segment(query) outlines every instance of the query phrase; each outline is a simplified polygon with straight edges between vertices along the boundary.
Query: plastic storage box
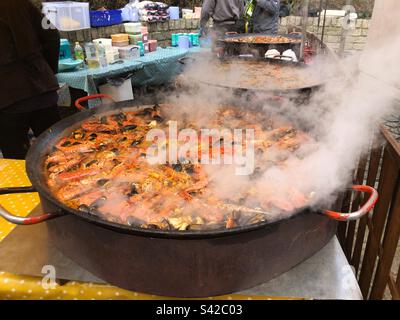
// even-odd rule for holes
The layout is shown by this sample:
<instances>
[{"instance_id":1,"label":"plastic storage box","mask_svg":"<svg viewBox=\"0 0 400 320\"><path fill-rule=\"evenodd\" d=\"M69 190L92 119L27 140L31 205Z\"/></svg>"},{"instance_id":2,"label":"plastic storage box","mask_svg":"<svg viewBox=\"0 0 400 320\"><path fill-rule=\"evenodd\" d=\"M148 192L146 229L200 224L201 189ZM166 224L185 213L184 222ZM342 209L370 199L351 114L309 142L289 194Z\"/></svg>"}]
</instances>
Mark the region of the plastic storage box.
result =
<instances>
[{"instance_id":1,"label":"plastic storage box","mask_svg":"<svg viewBox=\"0 0 400 320\"><path fill-rule=\"evenodd\" d=\"M129 46L130 43L129 40L127 41L116 41L111 44L115 47L124 47Z\"/></svg>"},{"instance_id":2,"label":"plastic storage box","mask_svg":"<svg viewBox=\"0 0 400 320\"><path fill-rule=\"evenodd\" d=\"M95 45L99 45L97 44L101 43L105 46L112 46L112 40L108 38L100 38L99 39L95 39L92 41Z\"/></svg>"},{"instance_id":3,"label":"plastic storage box","mask_svg":"<svg viewBox=\"0 0 400 320\"><path fill-rule=\"evenodd\" d=\"M174 6L170 6L172 7L169 7L168 11L170 15L170 19L173 20L179 20L180 15L180 11L179 7Z\"/></svg>"},{"instance_id":4,"label":"plastic storage box","mask_svg":"<svg viewBox=\"0 0 400 320\"><path fill-rule=\"evenodd\" d=\"M182 18L185 19L192 19L194 15L194 13L192 9L182 9Z\"/></svg>"},{"instance_id":5,"label":"plastic storage box","mask_svg":"<svg viewBox=\"0 0 400 320\"><path fill-rule=\"evenodd\" d=\"M131 45L131 46L124 47L122 48L118 48L119 50L119 54L121 59L125 59L127 60L140 58L140 47Z\"/></svg>"},{"instance_id":6,"label":"plastic storage box","mask_svg":"<svg viewBox=\"0 0 400 320\"><path fill-rule=\"evenodd\" d=\"M125 30L126 33L133 34L140 34L142 30L141 28L142 26L140 22L138 23L126 23L124 24Z\"/></svg>"},{"instance_id":7,"label":"plastic storage box","mask_svg":"<svg viewBox=\"0 0 400 320\"><path fill-rule=\"evenodd\" d=\"M127 34L113 34L115 35L111 35L112 41L112 45L116 47L121 47L128 46L129 44L129 35Z\"/></svg>"},{"instance_id":8,"label":"plastic storage box","mask_svg":"<svg viewBox=\"0 0 400 320\"><path fill-rule=\"evenodd\" d=\"M116 42L129 41L129 35L125 33L121 33L123 34L115 34L111 35L112 42Z\"/></svg>"},{"instance_id":9,"label":"plastic storage box","mask_svg":"<svg viewBox=\"0 0 400 320\"><path fill-rule=\"evenodd\" d=\"M139 9L135 7L131 6L125 6L125 7L121 9L122 13L122 17L123 21L128 21L135 22L139 21Z\"/></svg>"},{"instance_id":10,"label":"plastic storage box","mask_svg":"<svg viewBox=\"0 0 400 320\"><path fill-rule=\"evenodd\" d=\"M133 45L137 45L139 41L142 41L143 39L142 35L140 32L139 34L135 34L129 35L130 44Z\"/></svg>"},{"instance_id":11,"label":"plastic storage box","mask_svg":"<svg viewBox=\"0 0 400 320\"><path fill-rule=\"evenodd\" d=\"M86 29L90 29L89 3L83 2L63 1L65 2L43 2L42 12L47 18L58 30L63 31L72 31Z\"/></svg>"},{"instance_id":12,"label":"plastic storage box","mask_svg":"<svg viewBox=\"0 0 400 320\"><path fill-rule=\"evenodd\" d=\"M158 44L157 40L150 40L148 41L149 45L149 52L153 52L157 50L157 44Z\"/></svg>"},{"instance_id":13,"label":"plastic storage box","mask_svg":"<svg viewBox=\"0 0 400 320\"><path fill-rule=\"evenodd\" d=\"M98 27L109 26L119 24L123 23L122 22L122 11L120 10L108 10L106 11L90 11L90 23L92 27Z\"/></svg>"},{"instance_id":14,"label":"plastic storage box","mask_svg":"<svg viewBox=\"0 0 400 320\"><path fill-rule=\"evenodd\" d=\"M120 57L120 56L118 48L112 47L107 47L106 50L106 55L107 63L109 64L113 63L121 58Z\"/></svg>"}]
</instances>

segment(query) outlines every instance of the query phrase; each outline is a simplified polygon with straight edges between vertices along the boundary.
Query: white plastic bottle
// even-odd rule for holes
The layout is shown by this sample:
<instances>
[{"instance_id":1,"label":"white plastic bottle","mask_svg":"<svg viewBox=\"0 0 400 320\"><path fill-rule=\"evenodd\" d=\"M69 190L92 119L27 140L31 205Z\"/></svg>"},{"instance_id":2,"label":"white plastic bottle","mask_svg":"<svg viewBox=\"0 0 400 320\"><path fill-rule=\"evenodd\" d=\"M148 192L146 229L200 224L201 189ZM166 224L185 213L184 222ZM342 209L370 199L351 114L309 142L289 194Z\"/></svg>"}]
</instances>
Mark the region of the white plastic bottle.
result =
<instances>
[{"instance_id":1,"label":"white plastic bottle","mask_svg":"<svg viewBox=\"0 0 400 320\"><path fill-rule=\"evenodd\" d=\"M101 66L102 67L106 67L108 66L106 53L106 49L102 42L99 42L98 47L98 52L99 62Z\"/></svg>"}]
</instances>

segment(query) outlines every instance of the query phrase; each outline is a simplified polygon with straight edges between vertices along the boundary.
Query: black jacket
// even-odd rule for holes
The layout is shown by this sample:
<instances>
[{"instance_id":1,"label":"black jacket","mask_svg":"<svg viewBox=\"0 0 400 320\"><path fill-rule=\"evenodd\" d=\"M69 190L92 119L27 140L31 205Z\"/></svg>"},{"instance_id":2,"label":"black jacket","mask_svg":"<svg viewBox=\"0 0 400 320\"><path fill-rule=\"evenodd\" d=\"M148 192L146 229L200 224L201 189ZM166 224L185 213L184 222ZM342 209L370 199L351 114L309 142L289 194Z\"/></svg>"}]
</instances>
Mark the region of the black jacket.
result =
<instances>
[{"instance_id":1,"label":"black jacket","mask_svg":"<svg viewBox=\"0 0 400 320\"><path fill-rule=\"evenodd\" d=\"M277 34L278 32L279 17L280 9L280 0L257 0L257 4L254 11L253 16L253 25L255 33L262 33Z\"/></svg>"},{"instance_id":2,"label":"black jacket","mask_svg":"<svg viewBox=\"0 0 400 320\"><path fill-rule=\"evenodd\" d=\"M28 0L0 0L0 110L15 103L24 100L40 95L44 93L54 91L58 89L58 83L54 74L57 73L60 41L59 33L56 29L48 27L48 24L44 22L43 16L37 8Z\"/></svg>"}]
</instances>

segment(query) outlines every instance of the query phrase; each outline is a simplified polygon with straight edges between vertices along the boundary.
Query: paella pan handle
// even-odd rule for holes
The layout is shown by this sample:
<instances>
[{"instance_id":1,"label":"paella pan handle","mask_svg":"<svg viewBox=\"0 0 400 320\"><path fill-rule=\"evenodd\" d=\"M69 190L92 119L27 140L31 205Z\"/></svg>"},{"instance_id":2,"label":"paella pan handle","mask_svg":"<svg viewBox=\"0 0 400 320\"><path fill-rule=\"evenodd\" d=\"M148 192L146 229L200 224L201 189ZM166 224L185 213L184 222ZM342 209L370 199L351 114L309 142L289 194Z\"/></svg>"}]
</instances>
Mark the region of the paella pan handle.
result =
<instances>
[{"instance_id":1,"label":"paella pan handle","mask_svg":"<svg viewBox=\"0 0 400 320\"><path fill-rule=\"evenodd\" d=\"M361 185L352 185L352 190L370 194L369 195L369 198L362 207L358 210L354 212L350 213L341 213L333 211L327 210L323 211L323 213L333 219L340 221L346 221L357 220L370 212L375 205L378 199L378 192L373 188L369 186Z\"/></svg>"},{"instance_id":2,"label":"paella pan handle","mask_svg":"<svg viewBox=\"0 0 400 320\"><path fill-rule=\"evenodd\" d=\"M196 59L192 57L187 56L185 57L179 58L178 61L179 63L184 65L189 64L186 62L192 63L196 61Z\"/></svg>"},{"instance_id":3,"label":"paella pan handle","mask_svg":"<svg viewBox=\"0 0 400 320\"><path fill-rule=\"evenodd\" d=\"M24 217L16 216L12 214L2 206L0 204L0 217L2 217L9 222L18 225L32 225L40 223L60 216L62 212L52 213L46 213L38 216L28 217ZM36 192L36 190L32 187L18 187L14 188L0 188L0 195Z\"/></svg>"},{"instance_id":4,"label":"paella pan handle","mask_svg":"<svg viewBox=\"0 0 400 320\"><path fill-rule=\"evenodd\" d=\"M87 109L85 107L80 104L82 103L91 100L96 99L100 99L105 98L110 100L114 102L113 98L110 96L106 94L96 94L92 95L86 96L76 100L75 102L75 106L78 110L83 111Z\"/></svg>"}]
</instances>

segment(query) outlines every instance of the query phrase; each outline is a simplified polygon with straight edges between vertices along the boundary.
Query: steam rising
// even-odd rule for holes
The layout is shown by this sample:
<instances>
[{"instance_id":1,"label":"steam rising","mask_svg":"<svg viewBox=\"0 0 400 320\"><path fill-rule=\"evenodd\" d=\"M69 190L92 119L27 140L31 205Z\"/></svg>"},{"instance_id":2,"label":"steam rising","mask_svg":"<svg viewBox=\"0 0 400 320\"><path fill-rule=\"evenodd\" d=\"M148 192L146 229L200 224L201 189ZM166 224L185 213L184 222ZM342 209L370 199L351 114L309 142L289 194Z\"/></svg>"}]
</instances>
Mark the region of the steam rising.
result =
<instances>
[{"instance_id":1,"label":"steam rising","mask_svg":"<svg viewBox=\"0 0 400 320\"><path fill-rule=\"evenodd\" d=\"M400 42L392 42L380 48L370 48L361 56L353 56L343 59L338 62L324 58L315 62L312 68L325 79L325 86L314 94L306 105L297 105L293 101L287 102L279 108L267 101L266 96L262 93L237 96L230 90L201 85L196 85L177 97L169 97L170 102L177 106L171 112L171 117L178 118L183 114L188 122L193 121L198 125L206 126L210 118L219 105L226 105L232 102L245 108L249 108L253 102L262 103L263 112L277 116L284 122L292 123L301 128L307 128L314 139L303 145L297 152L301 159L293 156L287 160L286 168L271 167L255 180L249 177L235 176L233 168L211 166L207 167L216 194L221 197L231 197L253 187L264 191L266 196L290 198L293 188L307 195L313 194L312 204L318 207L332 205L335 200L335 192L343 190L351 183L352 173L361 154L366 152L377 126L383 117L392 111L393 100L398 93L395 84L399 82L400 76L398 61ZM201 59L191 67L189 72L208 74L211 78L215 72L207 59ZM245 77L243 73L234 69L229 71L230 77ZM270 157L280 156L271 151ZM185 83L193 84L192 79ZM268 82L264 85L268 89Z\"/></svg>"}]
</instances>

